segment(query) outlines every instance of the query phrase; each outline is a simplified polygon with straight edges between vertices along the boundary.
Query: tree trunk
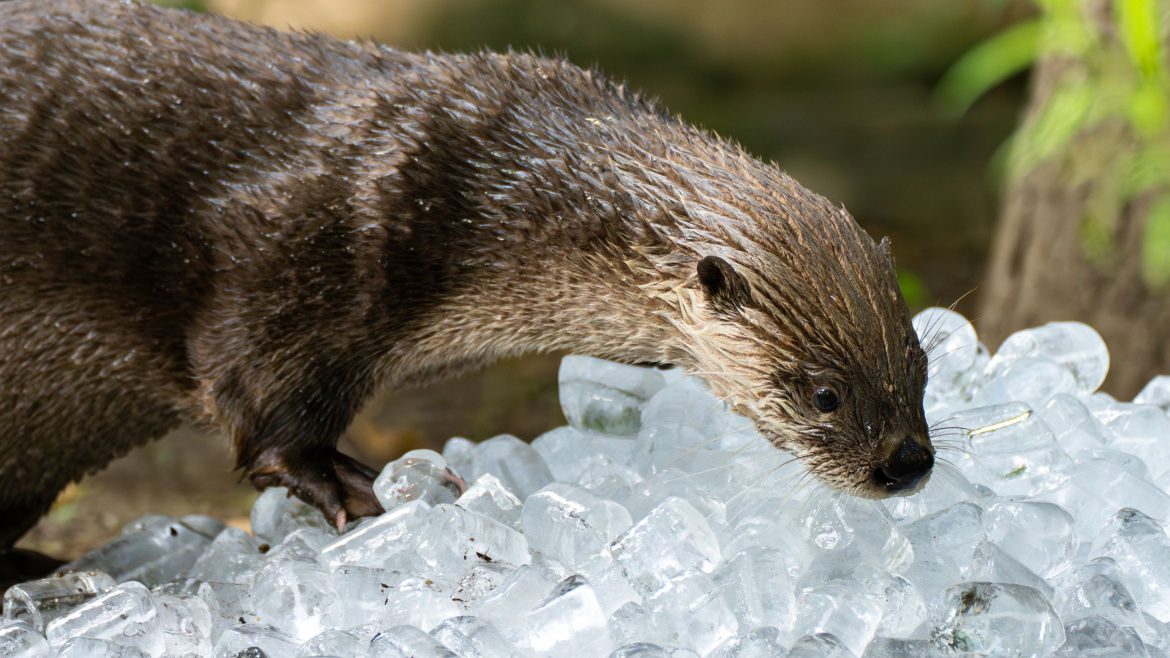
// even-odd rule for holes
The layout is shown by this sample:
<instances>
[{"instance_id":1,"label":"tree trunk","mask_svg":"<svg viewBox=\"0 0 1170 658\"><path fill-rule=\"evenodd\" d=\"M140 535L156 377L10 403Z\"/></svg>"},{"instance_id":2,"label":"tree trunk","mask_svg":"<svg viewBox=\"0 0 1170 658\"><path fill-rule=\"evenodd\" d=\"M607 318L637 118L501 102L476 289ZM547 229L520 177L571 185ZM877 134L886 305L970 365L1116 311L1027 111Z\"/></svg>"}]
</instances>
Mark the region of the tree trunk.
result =
<instances>
[{"instance_id":1,"label":"tree trunk","mask_svg":"<svg viewBox=\"0 0 1170 658\"><path fill-rule=\"evenodd\" d=\"M1147 193L1120 207L1112 229L1115 252L1107 263L1090 263L1082 246L1081 225L1099 186L1109 184L1105 175L1094 177L1072 176L1070 170L1085 171L1069 164L1102 155L1110 141L1128 139L1125 128L1119 120L1078 136L1061 153L1012 183L1006 191L999 222L993 236L990 259L975 322L982 340L993 350L1012 332L1051 321L1074 320L1089 324L1102 335L1110 351L1110 373L1102 389L1127 401L1155 375L1170 374L1170 297L1151 291L1144 284L1141 273L1142 234L1152 195ZM1069 62L1045 60L1034 69L1031 94L1024 121L1038 112Z\"/></svg>"}]
</instances>

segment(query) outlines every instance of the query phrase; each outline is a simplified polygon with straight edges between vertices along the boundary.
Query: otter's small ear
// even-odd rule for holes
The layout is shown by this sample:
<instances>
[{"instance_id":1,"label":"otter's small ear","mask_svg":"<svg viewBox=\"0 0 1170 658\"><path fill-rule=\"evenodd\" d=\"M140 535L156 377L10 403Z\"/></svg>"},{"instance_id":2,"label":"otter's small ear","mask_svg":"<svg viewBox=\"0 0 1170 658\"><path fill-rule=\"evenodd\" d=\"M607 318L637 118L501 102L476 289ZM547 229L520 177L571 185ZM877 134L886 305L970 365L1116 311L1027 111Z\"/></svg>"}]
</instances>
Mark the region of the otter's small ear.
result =
<instances>
[{"instance_id":1,"label":"otter's small ear","mask_svg":"<svg viewBox=\"0 0 1170 658\"><path fill-rule=\"evenodd\" d=\"M716 304L734 307L741 307L750 301L750 285L731 265L721 258L714 256L707 256L698 263L697 270L699 282L710 299Z\"/></svg>"}]
</instances>

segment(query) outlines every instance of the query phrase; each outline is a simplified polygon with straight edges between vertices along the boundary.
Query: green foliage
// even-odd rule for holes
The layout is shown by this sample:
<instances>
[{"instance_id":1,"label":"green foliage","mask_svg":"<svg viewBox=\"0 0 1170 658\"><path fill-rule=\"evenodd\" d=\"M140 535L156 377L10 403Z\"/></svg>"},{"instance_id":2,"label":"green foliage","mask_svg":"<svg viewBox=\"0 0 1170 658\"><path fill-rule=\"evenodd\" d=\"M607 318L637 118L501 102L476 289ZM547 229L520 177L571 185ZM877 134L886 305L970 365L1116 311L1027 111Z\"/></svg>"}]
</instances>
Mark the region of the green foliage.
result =
<instances>
[{"instance_id":1,"label":"green foliage","mask_svg":"<svg viewBox=\"0 0 1170 658\"><path fill-rule=\"evenodd\" d=\"M1041 21L1031 20L1010 27L1001 33L976 46L964 55L949 69L940 82L937 91L940 103L945 111L957 115L965 113L973 104L991 88L1031 66L1035 60L1041 32Z\"/></svg>"},{"instance_id":2,"label":"green foliage","mask_svg":"<svg viewBox=\"0 0 1170 658\"><path fill-rule=\"evenodd\" d=\"M149 3L165 7L174 8L185 9L198 12L207 12L207 5L205 0L147 0Z\"/></svg>"},{"instance_id":3,"label":"green foliage","mask_svg":"<svg viewBox=\"0 0 1170 658\"><path fill-rule=\"evenodd\" d=\"M1148 211L1141 253L1143 279L1152 290L1170 291L1170 83L1165 46L1170 14L1170 0L1113 0L1109 23L1091 15L1086 0L1033 0L1041 12L1038 17L1011 27L973 49L955 64L938 86L940 104L953 111L964 111L991 87L1038 59L1054 59L1056 75L1041 106L1030 113L1007 145L1002 169L1009 180L1018 180L1043 163L1054 163L1071 187L1088 184L1085 211L1077 228L1086 259L1104 271L1119 265L1122 253L1115 236L1119 217L1127 205L1148 197L1155 199Z\"/></svg>"},{"instance_id":4,"label":"green foliage","mask_svg":"<svg viewBox=\"0 0 1170 658\"><path fill-rule=\"evenodd\" d=\"M922 309L928 306L930 302L926 287L919 276L908 270L899 268L896 274L900 289L907 304L912 310Z\"/></svg>"}]
</instances>

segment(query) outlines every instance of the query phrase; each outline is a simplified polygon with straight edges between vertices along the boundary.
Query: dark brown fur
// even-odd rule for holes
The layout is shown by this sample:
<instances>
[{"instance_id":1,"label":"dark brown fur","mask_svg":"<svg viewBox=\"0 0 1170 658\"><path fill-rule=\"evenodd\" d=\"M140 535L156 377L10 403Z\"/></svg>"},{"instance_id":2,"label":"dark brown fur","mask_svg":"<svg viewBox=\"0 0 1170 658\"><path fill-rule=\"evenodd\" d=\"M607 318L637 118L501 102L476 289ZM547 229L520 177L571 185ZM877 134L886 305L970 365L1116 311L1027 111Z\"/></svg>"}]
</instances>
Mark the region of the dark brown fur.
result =
<instances>
[{"instance_id":1,"label":"dark brown fur","mask_svg":"<svg viewBox=\"0 0 1170 658\"><path fill-rule=\"evenodd\" d=\"M625 89L566 62L519 54L412 54L310 34L289 34L219 18L106 0L0 2L0 483L0 546L10 545L45 511L63 486L186 420L208 422L230 436L242 467L258 486L285 484L336 519L379 511L369 489L371 471L333 450L338 436L362 403L379 388L414 385L526 351L568 350L631 363L673 363L703 372L713 391L753 418L766 438L801 457L825 480L860 495L886 496L881 473L907 467L925 474L931 453L921 402L926 365L895 281L892 260L844 212L733 145L683 124ZM839 394L840 408L822 413L811 400L826 386Z\"/></svg>"}]
</instances>

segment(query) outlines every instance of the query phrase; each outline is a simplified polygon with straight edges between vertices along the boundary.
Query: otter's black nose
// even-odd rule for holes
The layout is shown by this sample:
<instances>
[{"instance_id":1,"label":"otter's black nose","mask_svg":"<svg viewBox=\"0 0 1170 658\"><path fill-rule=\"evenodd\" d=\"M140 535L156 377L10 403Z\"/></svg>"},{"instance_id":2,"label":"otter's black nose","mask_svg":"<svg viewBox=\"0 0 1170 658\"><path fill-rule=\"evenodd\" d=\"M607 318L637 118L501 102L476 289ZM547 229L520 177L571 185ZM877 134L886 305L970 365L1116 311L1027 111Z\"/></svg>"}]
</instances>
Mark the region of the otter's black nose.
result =
<instances>
[{"instance_id":1,"label":"otter's black nose","mask_svg":"<svg viewBox=\"0 0 1170 658\"><path fill-rule=\"evenodd\" d=\"M896 447L885 462L878 465L873 475L877 484L890 494L896 494L913 490L931 471L934 461L932 452L911 437L906 437Z\"/></svg>"}]
</instances>

